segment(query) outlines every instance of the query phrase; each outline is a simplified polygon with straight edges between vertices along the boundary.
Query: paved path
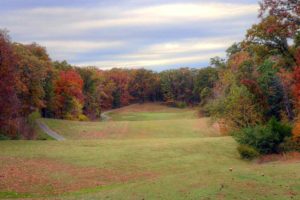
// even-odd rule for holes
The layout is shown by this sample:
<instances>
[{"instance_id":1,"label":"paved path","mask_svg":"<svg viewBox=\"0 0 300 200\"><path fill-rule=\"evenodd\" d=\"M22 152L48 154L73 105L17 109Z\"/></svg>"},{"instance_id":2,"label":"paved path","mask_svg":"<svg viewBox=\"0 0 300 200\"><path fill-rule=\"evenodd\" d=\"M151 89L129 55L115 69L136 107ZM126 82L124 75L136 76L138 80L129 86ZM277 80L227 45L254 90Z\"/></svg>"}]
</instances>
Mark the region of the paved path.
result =
<instances>
[{"instance_id":1,"label":"paved path","mask_svg":"<svg viewBox=\"0 0 300 200\"><path fill-rule=\"evenodd\" d=\"M47 125L39 120L36 120L36 122L38 125L43 131L44 132L51 137L59 141L62 141L67 140L65 138L49 128ZM103 121L107 121L111 119L112 118L107 115L108 114L113 111L115 110L108 110L108 111L101 113L101 118Z\"/></svg>"},{"instance_id":2,"label":"paved path","mask_svg":"<svg viewBox=\"0 0 300 200\"><path fill-rule=\"evenodd\" d=\"M38 120L36 120L36 122L41 129L47 134L51 137L59 141L64 141L65 139L65 138L49 128L46 124Z\"/></svg>"},{"instance_id":3,"label":"paved path","mask_svg":"<svg viewBox=\"0 0 300 200\"><path fill-rule=\"evenodd\" d=\"M102 113L101 114L101 120L103 121L107 121L111 119L112 118L107 115L108 114L114 110L110 110Z\"/></svg>"}]
</instances>

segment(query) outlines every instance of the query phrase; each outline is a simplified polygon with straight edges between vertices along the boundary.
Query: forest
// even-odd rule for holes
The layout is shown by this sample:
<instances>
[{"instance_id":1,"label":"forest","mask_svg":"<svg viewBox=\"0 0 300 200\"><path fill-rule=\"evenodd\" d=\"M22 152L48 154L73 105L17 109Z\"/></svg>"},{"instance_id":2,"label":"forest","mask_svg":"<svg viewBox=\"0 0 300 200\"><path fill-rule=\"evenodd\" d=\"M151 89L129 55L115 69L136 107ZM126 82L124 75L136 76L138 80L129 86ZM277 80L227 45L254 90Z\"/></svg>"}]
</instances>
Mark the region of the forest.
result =
<instances>
[{"instance_id":1,"label":"forest","mask_svg":"<svg viewBox=\"0 0 300 200\"><path fill-rule=\"evenodd\" d=\"M276 153L300 149L300 123L298 119L300 108L300 8L298 0L262 0L259 15L259 23L253 25L247 32L243 41L237 42L227 49L227 58L216 57L211 59L210 66L198 69L186 68L167 70L160 72L144 69L126 69L116 68L109 70L100 70L96 66L82 67L72 66L66 61L60 62L51 60L45 48L36 43L30 44L22 44L11 41L7 31L1 30L0 35L0 137L8 139L34 139L35 135L32 126L32 115L39 113L42 117L82 121L99 120L103 111L121 107L135 103L162 101L169 106L183 108L189 106L198 106L200 114L210 117L219 123L224 134L231 134L240 144L238 149L242 156L250 159L260 154Z\"/></svg>"}]
</instances>

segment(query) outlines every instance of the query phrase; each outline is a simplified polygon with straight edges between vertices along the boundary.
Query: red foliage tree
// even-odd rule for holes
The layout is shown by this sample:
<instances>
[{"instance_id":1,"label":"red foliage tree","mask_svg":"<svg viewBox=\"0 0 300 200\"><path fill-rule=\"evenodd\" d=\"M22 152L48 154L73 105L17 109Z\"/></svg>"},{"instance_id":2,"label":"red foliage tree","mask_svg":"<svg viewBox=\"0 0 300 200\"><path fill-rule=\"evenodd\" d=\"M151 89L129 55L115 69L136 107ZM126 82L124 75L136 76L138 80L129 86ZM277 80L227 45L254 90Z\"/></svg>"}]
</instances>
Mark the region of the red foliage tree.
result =
<instances>
[{"instance_id":1,"label":"red foliage tree","mask_svg":"<svg viewBox=\"0 0 300 200\"><path fill-rule=\"evenodd\" d=\"M78 114L80 114L82 108L78 108L78 106L82 105L84 99L82 91L83 85L83 81L78 73L74 70L66 70L68 71L64 71L60 72L59 76L56 82L55 83L56 105L56 112L57 116L61 118L65 118L67 116L65 115L70 115L74 117L74 118L78 117Z\"/></svg>"},{"instance_id":2,"label":"red foliage tree","mask_svg":"<svg viewBox=\"0 0 300 200\"><path fill-rule=\"evenodd\" d=\"M276 16L280 21L287 29L291 30L294 35L300 25L300 5L299 0L264 0L260 3L261 9L260 16L263 17L266 15Z\"/></svg>"},{"instance_id":3,"label":"red foliage tree","mask_svg":"<svg viewBox=\"0 0 300 200\"><path fill-rule=\"evenodd\" d=\"M293 78L294 82L293 87L293 94L296 99L297 103L298 102L300 101L300 67L295 67L294 71L293 72Z\"/></svg>"},{"instance_id":4,"label":"red foliage tree","mask_svg":"<svg viewBox=\"0 0 300 200\"><path fill-rule=\"evenodd\" d=\"M12 137L16 136L18 127L17 122L18 111L19 105L18 99L16 93L16 83L18 82L17 78L16 67L16 58L14 57L13 50L8 37L5 32L0 32L0 91L0 134L4 134Z\"/></svg>"},{"instance_id":5,"label":"red foliage tree","mask_svg":"<svg viewBox=\"0 0 300 200\"><path fill-rule=\"evenodd\" d=\"M106 73L102 71L99 72L99 76L101 76L102 80L101 85L100 83L98 90L100 91L101 99L101 103L100 101L101 107L104 111L105 110L111 109L113 105L113 98L114 100L113 94L117 87L116 88L116 83L111 80L108 78Z\"/></svg>"},{"instance_id":6,"label":"red foliage tree","mask_svg":"<svg viewBox=\"0 0 300 200\"><path fill-rule=\"evenodd\" d=\"M131 99L132 99L131 95L130 95L128 87L129 87L129 83L131 78L130 74L128 70L118 69L113 69L108 72L107 71L107 75L108 79L114 82L116 87L115 86L115 90L113 93L114 99L113 106L116 107L124 106L129 104Z\"/></svg>"}]
</instances>

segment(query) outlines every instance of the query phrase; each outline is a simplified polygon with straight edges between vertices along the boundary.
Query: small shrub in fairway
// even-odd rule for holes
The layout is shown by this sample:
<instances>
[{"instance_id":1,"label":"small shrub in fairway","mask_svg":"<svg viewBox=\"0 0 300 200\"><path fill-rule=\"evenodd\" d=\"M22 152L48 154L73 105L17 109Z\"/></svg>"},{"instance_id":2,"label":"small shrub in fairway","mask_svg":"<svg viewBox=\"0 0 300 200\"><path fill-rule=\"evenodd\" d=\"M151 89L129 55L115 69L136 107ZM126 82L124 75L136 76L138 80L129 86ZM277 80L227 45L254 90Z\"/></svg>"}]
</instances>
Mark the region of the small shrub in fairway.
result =
<instances>
[{"instance_id":1,"label":"small shrub in fairway","mask_svg":"<svg viewBox=\"0 0 300 200\"><path fill-rule=\"evenodd\" d=\"M78 116L78 120L81 121L88 121L89 120L87 116L82 114L81 114Z\"/></svg>"},{"instance_id":2,"label":"small shrub in fairway","mask_svg":"<svg viewBox=\"0 0 300 200\"><path fill-rule=\"evenodd\" d=\"M182 109L187 107L187 103L185 102L176 102L175 105L176 108L182 108Z\"/></svg>"},{"instance_id":3,"label":"small shrub in fairway","mask_svg":"<svg viewBox=\"0 0 300 200\"><path fill-rule=\"evenodd\" d=\"M246 145L241 145L238 147L238 151L241 157L242 158L248 160L252 160L256 158L260 155L258 151L254 148L250 146Z\"/></svg>"}]
</instances>

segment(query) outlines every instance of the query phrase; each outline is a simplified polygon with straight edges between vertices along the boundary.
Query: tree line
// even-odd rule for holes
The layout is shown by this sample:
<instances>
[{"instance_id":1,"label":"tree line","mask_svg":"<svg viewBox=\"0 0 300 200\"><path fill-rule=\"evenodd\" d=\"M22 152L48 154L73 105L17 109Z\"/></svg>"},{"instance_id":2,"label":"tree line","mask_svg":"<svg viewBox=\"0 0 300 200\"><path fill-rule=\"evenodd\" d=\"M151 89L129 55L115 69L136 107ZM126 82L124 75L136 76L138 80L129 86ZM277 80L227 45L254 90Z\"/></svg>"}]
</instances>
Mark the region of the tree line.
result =
<instances>
[{"instance_id":1,"label":"tree line","mask_svg":"<svg viewBox=\"0 0 300 200\"><path fill-rule=\"evenodd\" d=\"M33 130L29 122L32 114L38 112L44 117L72 120L96 120L100 119L102 111L120 107L135 103L150 101L163 101L168 105L181 107L198 104L209 96L213 87L213 82L218 79L217 69L211 67L200 69L193 69L185 68L156 72L145 69L121 69L116 68L109 70L101 70L94 67L86 67L82 68L70 65L66 61L60 62L51 60L45 48L35 43L28 45L12 42L6 31L0 31L0 96L0 135L12 138L34 138Z\"/></svg>"}]
</instances>

